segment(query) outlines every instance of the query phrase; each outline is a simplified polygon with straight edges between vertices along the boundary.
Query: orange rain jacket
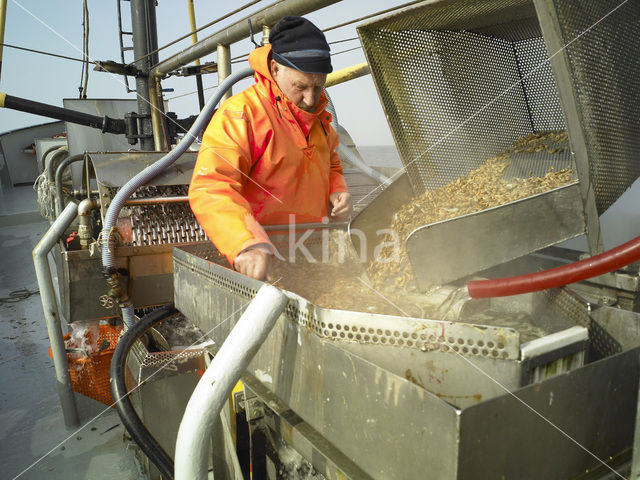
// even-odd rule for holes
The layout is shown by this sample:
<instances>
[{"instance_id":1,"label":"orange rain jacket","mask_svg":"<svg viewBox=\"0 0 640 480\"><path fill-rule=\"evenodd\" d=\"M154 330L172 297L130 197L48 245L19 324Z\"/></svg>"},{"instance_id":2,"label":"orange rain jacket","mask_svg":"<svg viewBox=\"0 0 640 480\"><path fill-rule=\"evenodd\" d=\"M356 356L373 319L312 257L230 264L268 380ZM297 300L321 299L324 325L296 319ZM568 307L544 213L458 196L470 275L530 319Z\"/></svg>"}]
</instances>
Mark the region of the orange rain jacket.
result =
<instances>
[{"instance_id":1,"label":"orange rain jacket","mask_svg":"<svg viewBox=\"0 0 640 480\"><path fill-rule=\"evenodd\" d=\"M324 110L328 100L323 93L317 110L313 114L303 111L285 97L270 74L268 63L271 46L267 45L251 51L248 64L255 70L255 84L224 102L215 114L204 133L189 190L189 200L192 211L209 238L233 266L236 255L247 248L260 243L271 243L260 224L289 224L289 214L295 214L296 223L317 222L329 214L329 193L348 191L339 158L335 151L339 142L337 134L330 124L332 116Z\"/></svg>"}]
</instances>

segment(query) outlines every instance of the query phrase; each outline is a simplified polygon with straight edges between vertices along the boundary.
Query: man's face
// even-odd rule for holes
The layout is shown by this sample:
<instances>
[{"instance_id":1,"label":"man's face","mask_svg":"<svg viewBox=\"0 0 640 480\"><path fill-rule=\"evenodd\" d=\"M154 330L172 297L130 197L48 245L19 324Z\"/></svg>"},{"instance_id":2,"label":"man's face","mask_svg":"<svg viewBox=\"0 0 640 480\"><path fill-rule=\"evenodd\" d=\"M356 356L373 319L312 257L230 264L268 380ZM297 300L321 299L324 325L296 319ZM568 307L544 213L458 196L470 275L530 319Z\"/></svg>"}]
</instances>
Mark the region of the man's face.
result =
<instances>
[{"instance_id":1,"label":"man's face","mask_svg":"<svg viewBox=\"0 0 640 480\"><path fill-rule=\"evenodd\" d=\"M322 91L326 81L326 74L319 74L305 73L279 64L274 60L270 60L270 70L273 77L279 87L288 99L301 109L311 113L316 110Z\"/></svg>"}]
</instances>

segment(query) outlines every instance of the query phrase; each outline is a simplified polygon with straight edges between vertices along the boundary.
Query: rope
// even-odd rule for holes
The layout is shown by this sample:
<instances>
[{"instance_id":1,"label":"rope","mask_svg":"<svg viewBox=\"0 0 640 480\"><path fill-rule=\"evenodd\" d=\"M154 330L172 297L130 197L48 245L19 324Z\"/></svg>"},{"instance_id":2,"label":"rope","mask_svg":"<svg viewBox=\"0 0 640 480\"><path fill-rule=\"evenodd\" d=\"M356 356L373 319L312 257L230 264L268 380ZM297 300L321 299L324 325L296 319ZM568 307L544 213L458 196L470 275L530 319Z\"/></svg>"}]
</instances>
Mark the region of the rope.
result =
<instances>
[{"instance_id":1,"label":"rope","mask_svg":"<svg viewBox=\"0 0 640 480\"><path fill-rule=\"evenodd\" d=\"M113 252L115 245L118 241L118 237L114 238L114 234L119 235L117 227L113 226L106 235L106 240L104 239L105 235L103 235L104 231L105 230L101 230L96 240L97 245L101 248L105 244L109 252Z\"/></svg>"},{"instance_id":2,"label":"rope","mask_svg":"<svg viewBox=\"0 0 640 480\"><path fill-rule=\"evenodd\" d=\"M55 57L78 62L85 62L85 60L56 54L44 51L27 48L9 44L5 43L2 43L2 46L12 48L29 52L34 53ZM96 64L96 61L88 61L92 64Z\"/></svg>"},{"instance_id":3,"label":"rope","mask_svg":"<svg viewBox=\"0 0 640 480\"><path fill-rule=\"evenodd\" d=\"M37 194L37 201L42 218L53 219L54 217L53 199L51 195L51 186L47 180L46 176L46 172L42 172L35 181L33 187Z\"/></svg>"},{"instance_id":4,"label":"rope","mask_svg":"<svg viewBox=\"0 0 640 480\"><path fill-rule=\"evenodd\" d=\"M25 300L33 295L39 294L39 290L31 291L26 288L17 290L10 292L8 297L0 297L0 306L7 304L13 304Z\"/></svg>"}]
</instances>

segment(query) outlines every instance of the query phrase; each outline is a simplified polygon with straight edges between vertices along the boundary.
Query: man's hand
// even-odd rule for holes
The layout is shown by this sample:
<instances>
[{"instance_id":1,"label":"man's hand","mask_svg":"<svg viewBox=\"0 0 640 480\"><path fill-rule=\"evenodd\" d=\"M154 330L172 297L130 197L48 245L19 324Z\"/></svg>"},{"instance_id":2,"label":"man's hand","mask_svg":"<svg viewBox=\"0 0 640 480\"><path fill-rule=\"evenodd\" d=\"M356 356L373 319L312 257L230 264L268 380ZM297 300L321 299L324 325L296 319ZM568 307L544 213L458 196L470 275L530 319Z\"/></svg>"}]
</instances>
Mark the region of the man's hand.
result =
<instances>
[{"instance_id":1,"label":"man's hand","mask_svg":"<svg viewBox=\"0 0 640 480\"><path fill-rule=\"evenodd\" d=\"M261 249L248 249L237 256L234 261L234 269L240 273L259 280L263 280L268 277L270 264L272 255Z\"/></svg>"},{"instance_id":2,"label":"man's hand","mask_svg":"<svg viewBox=\"0 0 640 480\"><path fill-rule=\"evenodd\" d=\"M332 208L330 215L336 219L341 219L346 217L350 213L351 209L351 197L350 193L346 192L335 192L331 193L329 198Z\"/></svg>"}]
</instances>

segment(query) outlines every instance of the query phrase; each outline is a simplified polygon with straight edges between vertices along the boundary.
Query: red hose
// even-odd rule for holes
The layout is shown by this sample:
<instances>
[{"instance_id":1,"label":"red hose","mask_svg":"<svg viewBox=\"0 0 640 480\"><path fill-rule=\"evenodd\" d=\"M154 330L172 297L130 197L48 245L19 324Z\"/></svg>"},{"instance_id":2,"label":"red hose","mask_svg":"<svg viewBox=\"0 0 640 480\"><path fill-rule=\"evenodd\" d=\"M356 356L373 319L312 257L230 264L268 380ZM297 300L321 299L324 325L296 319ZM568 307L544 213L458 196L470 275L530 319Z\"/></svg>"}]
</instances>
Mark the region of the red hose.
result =
<instances>
[{"instance_id":1,"label":"red hose","mask_svg":"<svg viewBox=\"0 0 640 480\"><path fill-rule=\"evenodd\" d=\"M467 286L469 294L472 298L485 298L506 296L527 293L569 284L607 273L640 260L640 236L624 244L601 254L570 264L538 272L516 276L497 279L476 281L469 282Z\"/></svg>"}]
</instances>

